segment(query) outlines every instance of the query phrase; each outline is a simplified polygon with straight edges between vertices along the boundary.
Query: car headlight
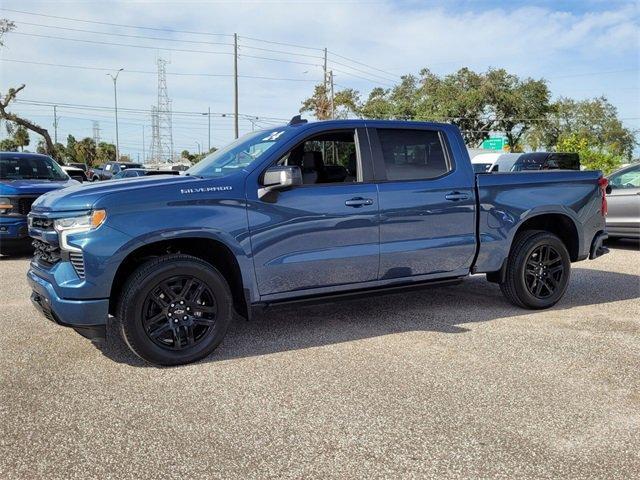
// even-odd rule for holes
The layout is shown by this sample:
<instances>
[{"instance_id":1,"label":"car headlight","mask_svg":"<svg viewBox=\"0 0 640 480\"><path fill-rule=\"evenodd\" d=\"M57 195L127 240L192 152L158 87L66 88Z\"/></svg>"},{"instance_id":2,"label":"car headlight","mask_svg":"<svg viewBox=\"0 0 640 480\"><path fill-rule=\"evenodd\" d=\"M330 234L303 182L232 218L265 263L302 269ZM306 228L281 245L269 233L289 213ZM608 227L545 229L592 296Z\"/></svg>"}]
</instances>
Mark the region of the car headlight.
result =
<instances>
[{"instance_id":1,"label":"car headlight","mask_svg":"<svg viewBox=\"0 0 640 480\"><path fill-rule=\"evenodd\" d=\"M95 210L86 215L56 219L54 221L54 229L58 232L61 248L68 251L80 251L80 249L70 246L67 241L68 234L79 233L97 229L106 219L106 210Z\"/></svg>"},{"instance_id":2,"label":"car headlight","mask_svg":"<svg viewBox=\"0 0 640 480\"><path fill-rule=\"evenodd\" d=\"M0 199L0 213L4 214L9 213L9 212L13 207L12 203L10 198L3 197L1 198Z\"/></svg>"}]
</instances>

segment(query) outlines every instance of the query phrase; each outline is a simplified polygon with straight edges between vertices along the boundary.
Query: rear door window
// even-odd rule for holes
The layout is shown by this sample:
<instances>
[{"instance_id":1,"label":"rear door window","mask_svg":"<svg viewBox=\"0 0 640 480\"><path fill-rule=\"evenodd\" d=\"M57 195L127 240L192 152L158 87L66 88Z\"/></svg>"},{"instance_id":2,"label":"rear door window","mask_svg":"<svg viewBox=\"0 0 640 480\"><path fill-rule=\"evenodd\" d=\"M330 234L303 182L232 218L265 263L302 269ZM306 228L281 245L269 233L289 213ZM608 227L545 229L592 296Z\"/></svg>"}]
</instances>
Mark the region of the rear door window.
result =
<instances>
[{"instance_id":1,"label":"rear door window","mask_svg":"<svg viewBox=\"0 0 640 480\"><path fill-rule=\"evenodd\" d=\"M393 181L431 179L445 175L453 169L439 133L434 130L396 129L378 129L377 131L384 162L387 180Z\"/></svg>"}]
</instances>

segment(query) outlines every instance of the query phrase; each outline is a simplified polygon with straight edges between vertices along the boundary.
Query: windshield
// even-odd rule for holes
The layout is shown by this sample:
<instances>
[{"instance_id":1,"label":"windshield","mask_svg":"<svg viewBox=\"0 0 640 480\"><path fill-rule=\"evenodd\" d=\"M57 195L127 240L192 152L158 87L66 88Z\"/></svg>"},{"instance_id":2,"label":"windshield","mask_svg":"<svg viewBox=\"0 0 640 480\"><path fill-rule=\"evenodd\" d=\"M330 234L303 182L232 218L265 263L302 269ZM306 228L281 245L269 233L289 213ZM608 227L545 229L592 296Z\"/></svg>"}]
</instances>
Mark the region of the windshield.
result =
<instances>
[{"instance_id":1,"label":"windshield","mask_svg":"<svg viewBox=\"0 0 640 480\"><path fill-rule=\"evenodd\" d=\"M37 179L59 181L66 180L69 178L55 161L49 157L37 155L16 155L4 154L0 156L0 180L14 180Z\"/></svg>"},{"instance_id":2,"label":"windshield","mask_svg":"<svg viewBox=\"0 0 640 480\"><path fill-rule=\"evenodd\" d=\"M283 129L271 131L263 131L246 135L236 140L232 143L212 153L195 165L187 170L186 175L190 175L208 177L222 177L243 169L247 167L259 158L270 148L278 142L284 132Z\"/></svg>"}]
</instances>

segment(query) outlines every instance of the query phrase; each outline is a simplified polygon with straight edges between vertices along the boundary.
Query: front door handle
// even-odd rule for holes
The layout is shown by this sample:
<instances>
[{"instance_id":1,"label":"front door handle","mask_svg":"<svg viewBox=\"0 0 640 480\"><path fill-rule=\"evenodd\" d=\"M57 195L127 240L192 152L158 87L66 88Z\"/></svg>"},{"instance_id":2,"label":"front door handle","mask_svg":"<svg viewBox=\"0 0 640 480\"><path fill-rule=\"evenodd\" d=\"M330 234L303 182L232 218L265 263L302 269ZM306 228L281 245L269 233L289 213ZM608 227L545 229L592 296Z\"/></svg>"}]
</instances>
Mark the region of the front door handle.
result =
<instances>
[{"instance_id":1,"label":"front door handle","mask_svg":"<svg viewBox=\"0 0 640 480\"><path fill-rule=\"evenodd\" d=\"M345 206L347 206L357 208L367 205L371 205L373 204L373 200L369 198L356 197L358 198L353 198L349 200L345 201Z\"/></svg>"},{"instance_id":2,"label":"front door handle","mask_svg":"<svg viewBox=\"0 0 640 480\"><path fill-rule=\"evenodd\" d=\"M446 200L453 201L467 200L469 197L469 195L465 193L457 192L451 192L447 194L446 193L445 198Z\"/></svg>"}]
</instances>

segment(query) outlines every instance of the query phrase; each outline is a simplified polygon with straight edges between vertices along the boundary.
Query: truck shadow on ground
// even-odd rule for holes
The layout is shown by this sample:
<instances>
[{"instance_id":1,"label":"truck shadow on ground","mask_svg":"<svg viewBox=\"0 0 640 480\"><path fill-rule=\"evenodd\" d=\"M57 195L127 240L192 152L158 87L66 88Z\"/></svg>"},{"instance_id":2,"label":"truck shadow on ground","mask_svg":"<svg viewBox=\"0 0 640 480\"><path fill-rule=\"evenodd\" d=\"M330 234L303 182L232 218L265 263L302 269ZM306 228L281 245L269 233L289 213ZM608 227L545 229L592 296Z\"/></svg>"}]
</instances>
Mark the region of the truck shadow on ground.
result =
<instances>
[{"instance_id":1,"label":"truck shadow on ground","mask_svg":"<svg viewBox=\"0 0 640 480\"><path fill-rule=\"evenodd\" d=\"M382 294L364 299L336 301L322 304L274 307L250 322L238 318L233 322L221 346L201 363L256 356L329 345L413 331L429 331L455 334L469 332L465 325L524 315L536 315L535 311L520 309L513 306L504 299L497 285L486 282L484 276L474 276L457 286L426 288L402 293ZM617 301L640 298L640 276L581 268L574 268L569 288L564 298L552 310L562 310L582 306L597 305ZM101 349L103 354L115 361L139 367L150 366L130 352L119 336L114 325L108 331L107 342Z\"/></svg>"}]
</instances>

